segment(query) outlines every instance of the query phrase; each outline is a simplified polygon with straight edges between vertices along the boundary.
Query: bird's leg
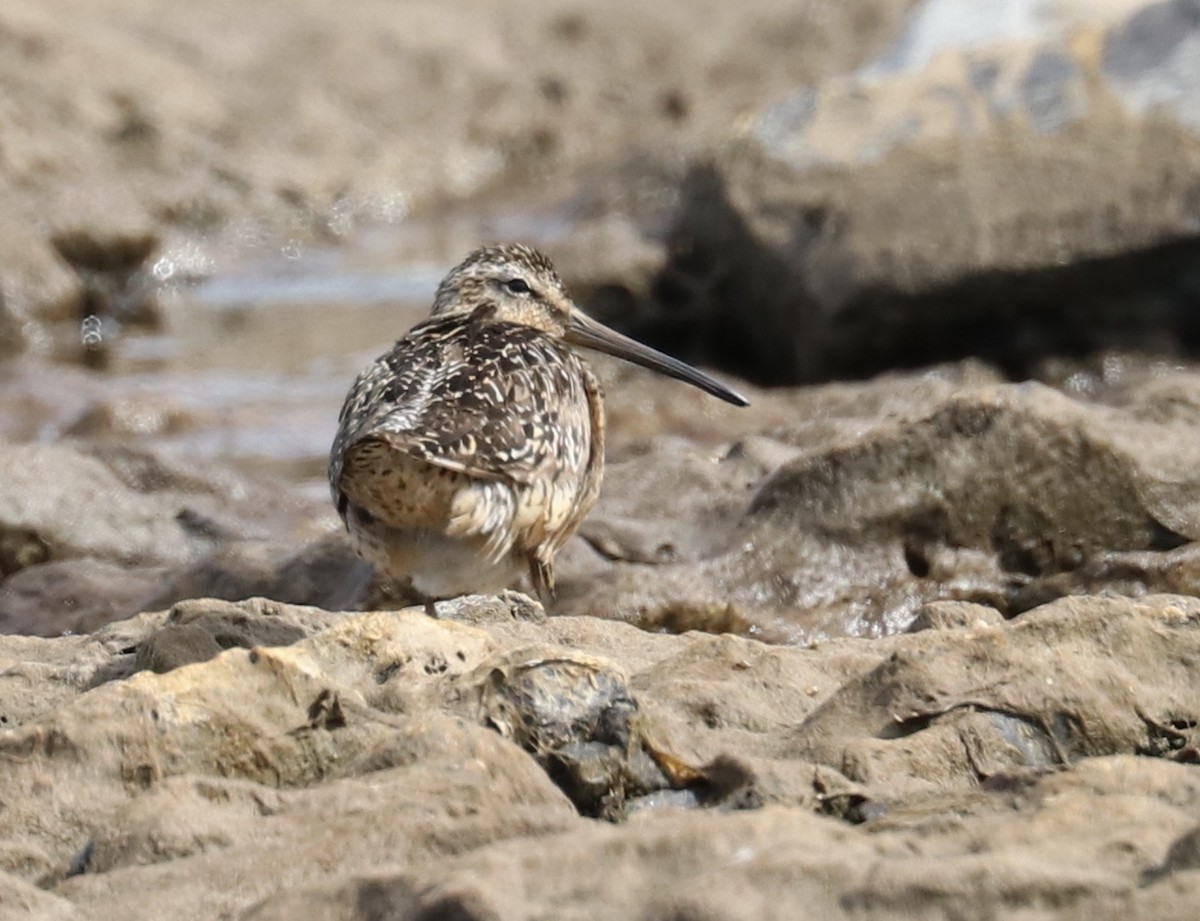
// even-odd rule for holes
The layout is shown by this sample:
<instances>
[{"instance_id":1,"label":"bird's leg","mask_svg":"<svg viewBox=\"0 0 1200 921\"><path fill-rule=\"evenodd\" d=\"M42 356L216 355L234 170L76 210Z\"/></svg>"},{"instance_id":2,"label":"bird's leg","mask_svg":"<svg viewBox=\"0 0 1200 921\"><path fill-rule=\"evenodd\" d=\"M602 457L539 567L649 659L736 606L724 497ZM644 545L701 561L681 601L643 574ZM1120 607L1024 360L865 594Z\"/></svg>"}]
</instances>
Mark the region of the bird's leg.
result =
<instances>
[{"instance_id":1,"label":"bird's leg","mask_svg":"<svg viewBox=\"0 0 1200 921\"><path fill-rule=\"evenodd\" d=\"M542 560L535 554L531 554L529 558L529 574L532 585L544 609L548 611L551 603L554 599L555 578L552 560Z\"/></svg>"},{"instance_id":2,"label":"bird's leg","mask_svg":"<svg viewBox=\"0 0 1200 921\"><path fill-rule=\"evenodd\" d=\"M436 605L439 600L445 600L421 592L413 585L411 579L405 579L401 581L385 577L385 583L390 589L390 597L393 602L392 607L401 606L406 607L420 605L424 608L424 612L432 618L437 619L438 615Z\"/></svg>"}]
</instances>

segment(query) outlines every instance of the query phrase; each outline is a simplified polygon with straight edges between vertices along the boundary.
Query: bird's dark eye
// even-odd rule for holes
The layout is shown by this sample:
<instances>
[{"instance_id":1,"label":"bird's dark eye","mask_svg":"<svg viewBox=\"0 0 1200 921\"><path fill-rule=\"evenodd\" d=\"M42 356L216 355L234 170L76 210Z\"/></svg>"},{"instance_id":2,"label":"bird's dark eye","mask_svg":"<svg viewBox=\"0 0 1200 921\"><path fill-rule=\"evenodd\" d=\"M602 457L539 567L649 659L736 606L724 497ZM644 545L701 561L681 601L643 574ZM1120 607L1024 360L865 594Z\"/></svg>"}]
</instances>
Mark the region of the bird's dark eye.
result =
<instances>
[{"instance_id":1,"label":"bird's dark eye","mask_svg":"<svg viewBox=\"0 0 1200 921\"><path fill-rule=\"evenodd\" d=\"M504 282L503 285L509 293L516 294L528 294L531 290L529 285L524 279L518 278L513 278Z\"/></svg>"}]
</instances>

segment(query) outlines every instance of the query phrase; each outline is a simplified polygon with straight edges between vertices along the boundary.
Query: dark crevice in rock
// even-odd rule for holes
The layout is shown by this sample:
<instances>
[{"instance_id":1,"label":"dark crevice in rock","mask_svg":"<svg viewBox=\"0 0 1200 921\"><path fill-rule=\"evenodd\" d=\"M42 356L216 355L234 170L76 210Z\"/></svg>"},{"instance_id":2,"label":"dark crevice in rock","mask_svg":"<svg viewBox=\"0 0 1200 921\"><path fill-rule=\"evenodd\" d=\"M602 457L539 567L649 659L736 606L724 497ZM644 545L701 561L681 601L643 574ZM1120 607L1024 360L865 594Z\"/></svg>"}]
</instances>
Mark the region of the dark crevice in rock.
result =
<instances>
[{"instance_id":1,"label":"dark crevice in rock","mask_svg":"<svg viewBox=\"0 0 1200 921\"><path fill-rule=\"evenodd\" d=\"M1155 519L1150 519L1148 526L1150 533L1150 540L1148 550L1164 552L1176 549L1188 543L1188 538L1172 530Z\"/></svg>"},{"instance_id":2,"label":"dark crevice in rock","mask_svg":"<svg viewBox=\"0 0 1200 921\"><path fill-rule=\"evenodd\" d=\"M51 550L44 539L33 530L25 528L1 528L0 533L0 580L30 566L46 562L52 557Z\"/></svg>"},{"instance_id":3,"label":"dark crevice in rock","mask_svg":"<svg viewBox=\"0 0 1200 921\"><path fill-rule=\"evenodd\" d=\"M1171 715L1163 719L1154 719L1144 714L1138 714L1146 726L1147 741L1136 749L1136 754L1153 757L1177 757L1179 753L1190 747L1194 747L1198 741L1196 731L1198 724L1198 717L1178 714Z\"/></svg>"},{"instance_id":4,"label":"dark crevice in rock","mask_svg":"<svg viewBox=\"0 0 1200 921\"><path fill-rule=\"evenodd\" d=\"M95 850L95 841L90 839L72 859L68 868L66 875L68 878L86 873L93 858Z\"/></svg>"},{"instance_id":5,"label":"dark crevice in rock","mask_svg":"<svg viewBox=\"0 0 1200 921\"><path fill-rule=\"evenodd\" d=\"M992 542L1000 567L1007 572L1034 577L1041 575L1051 563L1052 552L1045 540L1038 536L1045 533L1045 529L1031 526L1032 522L1021 522L1022 517L1032 513L1006 506L1001 509L993 528Z\"/></svg>"},{"instance_id":6,"label":"dark crevice in rock","mask_svg":"<svg viewBox=\"0 0 1200 921\"><path fill-rule=\"evenodd\" d=\"M929 577L931 569L930 560L924 549L911 543L905 543L903 549L904 557L907 568L912 575L921 579Z\"/></svg>"},{"instance_id":7,"label":"dark crevice in rock","mask_svg":"<svg viewBox=\"0 0 1200 921\"><path fill-rule=\"evenodd\" d=\"M921 714L909 718L897 719L883 726L876 735L877 738L885 740L894 740L911 736L927 729L935 718L942 714Z\"/></svg>"}]
</instances>

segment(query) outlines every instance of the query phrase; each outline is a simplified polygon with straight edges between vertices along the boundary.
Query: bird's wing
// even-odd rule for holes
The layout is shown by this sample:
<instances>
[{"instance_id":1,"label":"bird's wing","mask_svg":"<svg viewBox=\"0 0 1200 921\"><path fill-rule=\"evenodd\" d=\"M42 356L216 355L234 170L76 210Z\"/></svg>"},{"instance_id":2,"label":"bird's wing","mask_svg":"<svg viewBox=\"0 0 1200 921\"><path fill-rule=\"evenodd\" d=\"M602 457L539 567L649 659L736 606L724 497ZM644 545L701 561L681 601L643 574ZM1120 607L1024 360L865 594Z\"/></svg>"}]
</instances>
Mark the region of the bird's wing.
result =
<instances>
[{"instance_id":1,"label":"bird's wing","mask_svg":"<svg viewBox=\"0 0 1200 921\"><path fill-rule=\"evenodd\" d=\"M344 461L362 444L383 441L393 449L479 479L531 484L556 464L583 470L590 450L590 419L578 360L566 346L532 328L506 323L481 323L464 316L435 318L415 328L359 377L345 402L331 460L330 477L336 494Z\"/></svg>"}]
</instances>

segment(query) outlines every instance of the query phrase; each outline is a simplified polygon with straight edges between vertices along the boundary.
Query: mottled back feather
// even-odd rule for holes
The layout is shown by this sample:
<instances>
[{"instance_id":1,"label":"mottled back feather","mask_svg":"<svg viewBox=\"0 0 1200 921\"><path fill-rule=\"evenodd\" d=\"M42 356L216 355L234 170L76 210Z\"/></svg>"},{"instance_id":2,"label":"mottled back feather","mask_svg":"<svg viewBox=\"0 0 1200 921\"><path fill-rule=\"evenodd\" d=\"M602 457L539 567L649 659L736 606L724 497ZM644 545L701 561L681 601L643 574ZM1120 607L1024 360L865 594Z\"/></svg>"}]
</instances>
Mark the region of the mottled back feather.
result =
<instances>
[{"instance_id":1,"label":"mottled back feather","mask_svg":"<svg viewBox=\"0 0 1200 921\"><path fill-rule=\"evenodd\" d=\"M590 451L590 421L584 383L585 366L569 347L534 328L489 320L485 309L471 313L433 317L413 329L358 377L345 403L331 456L330 481L337 502L343 468L359 442L382 439L393 449L474 478L529 485L560 472L581 477Z\"/></svg>"}]
</instances>

